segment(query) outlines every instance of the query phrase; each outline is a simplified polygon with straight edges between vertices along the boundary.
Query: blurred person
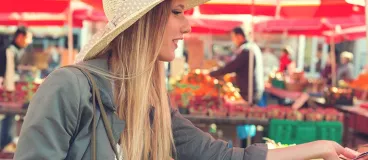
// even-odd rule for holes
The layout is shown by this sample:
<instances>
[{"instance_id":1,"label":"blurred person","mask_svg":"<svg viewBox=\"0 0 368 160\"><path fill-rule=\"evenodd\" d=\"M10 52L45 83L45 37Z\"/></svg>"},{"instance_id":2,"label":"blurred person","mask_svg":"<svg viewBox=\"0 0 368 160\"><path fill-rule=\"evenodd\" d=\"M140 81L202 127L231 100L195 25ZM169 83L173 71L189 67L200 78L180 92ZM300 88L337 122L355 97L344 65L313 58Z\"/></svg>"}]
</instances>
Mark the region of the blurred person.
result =
<instances>
[{"instance_id":1,"label":"blurred person","mask_svg":"<svg viewBox=\"0 0 368 160\"><path fill-rule=\"evenodd\" d=\"M316 57L317 55L317 60L315 64L316 66L316 72L321 72L323 68L322 63L322 57L323 55L322 50L319 49L317 52Z\"/></svg>"},{"instance_id":2,"label":"blurred person","mask_svg":"<svg viewBox=\"0 0 368 160\"><path fill-rule=\"evenodd\" d=\"M210 75L213 77L217 77L222 76L229 73L236 73L236 84L240 90L240 94L245 101L249 101L249 96L248 92L249 86L249 79L253 78L253 102L248 102L252 104L257 102L261 97L263 93L264 89L263 65L262 54L260 48L254 43L247 41L244 31L239 27L233 29L231 33L231 37L232 41L236 47L233 60L229 62L223 67L211 72ZM253 75L249 78L249 66L250 68L249 62L250 50L254 55L254 68Z\"/></svg>"},{"instance_id":3,"label":"blurred person","mask_svg":"<svg viewBox=\"0 0 368 160\"><path fill-rule=\"evenodd\" d=\"M32 68L33 67L23 65L21 64L21 60L24 54L24 50L28 45L32 43L32 33L28 31L28 29L22 26L18 28L14 34L13 40L11 44L7 47L5 54L6 60L5 67L4 82L4 86L5 90L11 92L15 91L15 82L19 77L20 72L24 70L31 70Z\"/></svg>"},{"instance_id":4,"label":"blurred person","mask_svg":"<svg viewBox=\"0 0 368 160\"><path fill-rule=\"evenodd\" d=\"M281 56L280 57L280 61L279 72L283 72L287 71L288 67L288 64L289 66L292 62L291 53L291 48L287 46L288 47L284 47L282 50Z\"/></svg>"},{"instance_id":5,"label":"blurred person","mask_svg":"<svg viewBox=\"0 0 368 160\"><path fill-rule=\"evenodd\" d=\"M47 69L43 70L42 73L42 78L44 78L48 76L51 72L59 67L60 67L61 63L61 56L60 49L56 48L56 46L54 45L50 45L46 52L47 52L48 56L48 65Z\"/></svg>"},{"instance_id":6,"label":"blurred person","mask_svg":"<svg viewBox=\"0 0 368 160\"><path fill-rule=\"evenodd\" d=\"M332 85L332 66L330 58L327 58L326 64L324 68L321 70L320 74L322 78L326 80L326 83L328 86Z\"/></svg>"},{"instance_id":7,"label":"blurred person","mask_svg":"<svg viewBox=\"0 0 368 160\"><path fill-rule=\"evenodd\" d=\"M340 54L340 60L341 64L338 66L337 71L337 81L343 80L348 82L354 79L354 65L352 63L353 57L353 53L345 51Z\"/></svg>"},{"instance_id":8,"label":"blurred person","mask_svg":"<svg viewBox=\"0 0 368 160\"><path fill-rule=\"evenodd\" d=\"M279 60L276 55L272 52L271 48L267 47L266 47L263 52L263 62L264 68L263 66L264 70L264 77L268 77L271 72L278 68L280 64L279 65Z\"/></svg>"},{"instance_id":9,"label":"blurred person","mask_svg":"<svg viewBox=\"0 0 368 160\"><path fill-rule=\"evenodd\" d=\"M28 70L32 69L28 66L21 65L20 62L24 54L24 50L32 41L32 33L30 33L26 27L21 26L17 29L15 33L11 44L7 48L5 54L5 67L1 67L5 70L4 79L4 85L3 87L6 92L15 92L15 83L18 78L19 80L19 75L22 70ZM14 115L9 115L8 113L2 121L1 132L1 138L0 147L3 148L13 140L13 137L11 129L14 122Z\"/></svg>"}]
</instances>

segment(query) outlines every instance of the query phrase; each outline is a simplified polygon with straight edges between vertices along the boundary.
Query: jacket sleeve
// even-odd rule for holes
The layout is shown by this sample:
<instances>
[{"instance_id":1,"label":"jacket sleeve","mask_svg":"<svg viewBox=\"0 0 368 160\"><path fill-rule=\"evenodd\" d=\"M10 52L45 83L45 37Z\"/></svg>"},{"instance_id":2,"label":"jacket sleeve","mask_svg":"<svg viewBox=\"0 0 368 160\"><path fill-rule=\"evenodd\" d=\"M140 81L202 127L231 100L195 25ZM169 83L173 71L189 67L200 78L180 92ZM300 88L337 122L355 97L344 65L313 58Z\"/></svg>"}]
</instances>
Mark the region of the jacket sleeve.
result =
<instances>
[{"instance_id":1,"label":"jacket sleeve","mask_svg":"<svg viewBox=\"0 0 368 160\"><path fill-rule=\"evenodd\" d=\"M42 84L33 98L30 104L23 124L14 159L18 160L53 159L65 159L68 151L70 140L76 129L77 123L78 121L80 97L79 83L75 74L69 69L62 68L52 73Z\"/></svg>"},{"instance_id":2,"label":"jacket sleeve","mask_svg":"<svg viewBox=\"0 0 368 160\"><path fill-rule=\"evenodd\" d=\"M227 143L221 140L216 140L208 134L195 127L191 122L183 117L177 110L173 110L172 114L173 132L177 155L177 159L182 160L232 160L265 160L267 153L267 149L266 145L262 144L256 144L249 147L245 149L241 148L229 148Z\"/></svg>"},{"instance_id":3,"label":"jacket sleeve","mask_svg":"<svg viewBox=\"0 0 368 160\"><path fill-rule=\"evenodd\" d=\"M6 53L6 63L4 81L4 87L6 91L11 91L11 92L15 91L15 74L16 76L15 69L15 63L14 61L15 57L15 53L10 50L12 49L7 49L5 55Z\"/></svg>"},{"instance_id":4,"label":"jacket sleeve","mask_svg":"<svg viewBox=\"0 0 368 160\"><path fill-rule=\"evenodd\" d=\"M224 67L210 73L211 76L215 77L224 75L230 73L236 72L236 71L244 66L248 66L249 64L249 50L244 50L241 54L237 55L237 57L232 61L226 64Z\"/></svg>"}]
</instances>

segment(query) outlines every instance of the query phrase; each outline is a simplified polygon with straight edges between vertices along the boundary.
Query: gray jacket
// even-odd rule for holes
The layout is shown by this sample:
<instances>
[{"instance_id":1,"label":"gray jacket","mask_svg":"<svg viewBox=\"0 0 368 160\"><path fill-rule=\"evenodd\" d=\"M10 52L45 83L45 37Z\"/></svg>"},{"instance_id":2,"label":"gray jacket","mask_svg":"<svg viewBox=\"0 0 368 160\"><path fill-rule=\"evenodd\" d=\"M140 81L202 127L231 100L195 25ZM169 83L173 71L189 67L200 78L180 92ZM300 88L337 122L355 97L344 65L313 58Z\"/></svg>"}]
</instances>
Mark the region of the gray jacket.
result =
<instances>
[{"instance_id":1,"label":"gray jacket","mask_svg":"<svg viewBox=\"0 0 368 160\"><path fill-rule=\"evenodd\" d=\"M86 77L80 70L73 68L62 68L51 73L38 90L31 102L21 130L21 132L15 155L16 160L68 159L73 160L87 160L91 159L91 150L90 146L91 132L93 108L89 82ZM267 149L265 145L254 145L246 149L236 148L229 148L226 142L212 138L209 134L203 132L186 119L176 110L172 110L171 114L172 118L173 126L172 126L177 154L179 160L266 160ZM126 123L114 114L116 107L113 103L112 97L112 90L110 81L95 74L94 77L100 90L103 103L111 123L114 137L117 142ZM99 110L97 110L97 159L102 160L114 160L114 153L111 147L101 119ZM85 62L89 65L96 66L104 70L108 70L107 59L96 59Z\"/></svg>"}]
</instances>

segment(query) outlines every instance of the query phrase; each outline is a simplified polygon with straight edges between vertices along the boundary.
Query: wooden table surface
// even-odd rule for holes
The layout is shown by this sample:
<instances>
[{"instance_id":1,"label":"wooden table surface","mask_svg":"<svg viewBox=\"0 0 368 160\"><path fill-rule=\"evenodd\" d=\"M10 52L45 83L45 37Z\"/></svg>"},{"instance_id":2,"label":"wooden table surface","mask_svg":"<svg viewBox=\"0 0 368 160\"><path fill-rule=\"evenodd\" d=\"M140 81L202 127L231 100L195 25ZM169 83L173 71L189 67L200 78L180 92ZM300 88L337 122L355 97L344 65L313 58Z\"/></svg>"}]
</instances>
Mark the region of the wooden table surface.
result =
<instances>
[{"instance_id":1,"label":"wooden table surface","mask_svg":"<svg viewBox=\"0 0 368 160\"><path fill-rule=\"evenodd\" d=\"M182 115L193 123L205 123L209 124L212 123L224 125L241 125L250 124L267 126L269 122L269 120L267 119L249 118L237 117L216 117L206 116L188 115L184 115L186 114Z\"/></svg>"},{"instance_id":2,"label":"wooden table surface","mask_svg":"<svg viewBox=\"0 0 368 160\"><path fill-rule=\"evenodd\" d=\"M23 108L23 104L19 103L9 102L0 102L0 114L14 114L25 115L27 110Z\"/></svg>"}]
</instances>

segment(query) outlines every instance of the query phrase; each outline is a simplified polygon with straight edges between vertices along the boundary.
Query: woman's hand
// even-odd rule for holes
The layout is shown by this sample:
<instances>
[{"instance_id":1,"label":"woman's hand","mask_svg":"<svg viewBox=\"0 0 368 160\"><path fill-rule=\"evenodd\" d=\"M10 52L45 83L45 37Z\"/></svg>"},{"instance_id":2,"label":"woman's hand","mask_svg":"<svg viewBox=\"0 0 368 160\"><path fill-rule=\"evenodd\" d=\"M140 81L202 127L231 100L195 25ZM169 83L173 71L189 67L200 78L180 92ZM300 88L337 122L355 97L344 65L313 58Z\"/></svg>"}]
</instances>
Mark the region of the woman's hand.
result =
<instances>
[{"instance_id":1,"label":"woman's hand","mask_svg":"<svg viewBox=\"0 0 368 160\"><path fill-rule=\"evenodd\" d=\"M269 150L267 157L268 160L274 160L295 159L304 159L302 160L314 159L335 160L339 160L340 158L338 157L343 156L349 159L353 159L357 156L356 153L355 153L348 149L344 148L336 142L330 141L320 140L322 141L317 141L303 144L285 148Z\"/></svg>"},{"instance_id":2,"label":"woman's hand","mask_svg":"<svg viewBox=\"0 0 368 160\"><path fill-rule=\"evenodd\" d=\"M320 148L322 152L322 154L320 158L322 158L326 160L336 160L341 159L338 157L342 156L345 157L349 159L352 159L359 155L358 153L353 151L353 150L347 148L343 148L342 146L335 142L331 141L318 141L317 140L316 145L321 146Z\"/></svg>"}]
</instances>

